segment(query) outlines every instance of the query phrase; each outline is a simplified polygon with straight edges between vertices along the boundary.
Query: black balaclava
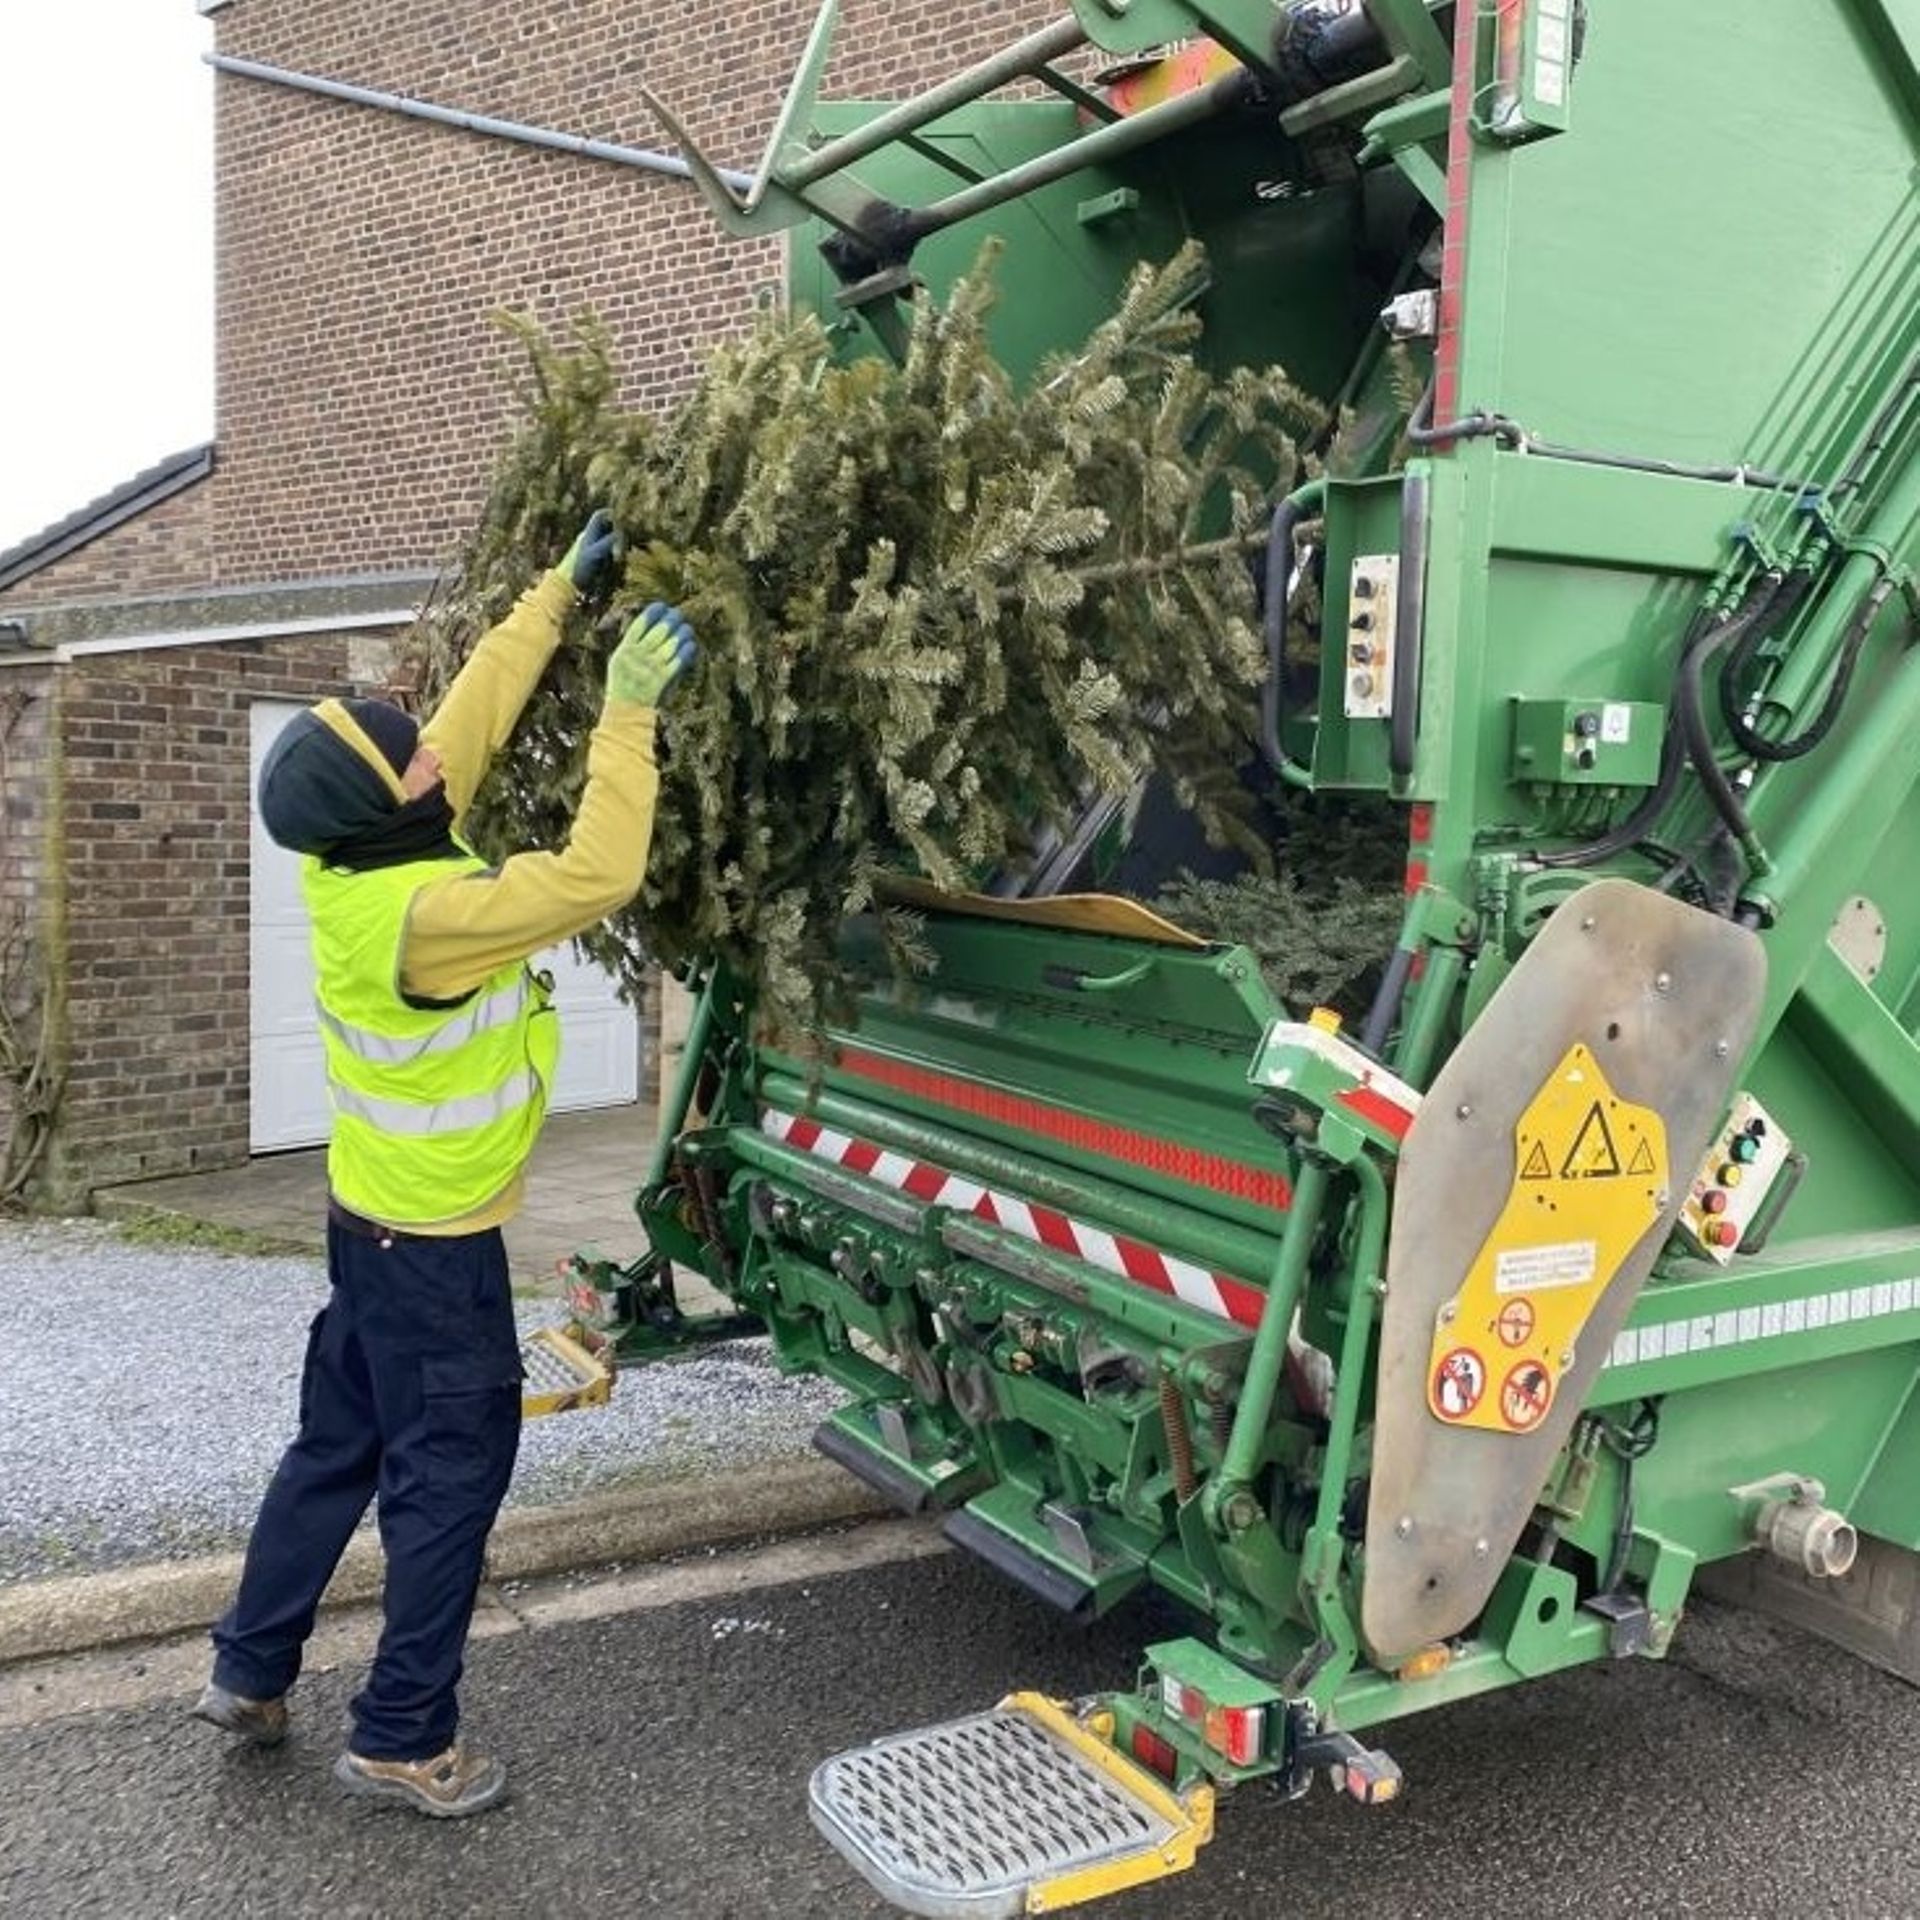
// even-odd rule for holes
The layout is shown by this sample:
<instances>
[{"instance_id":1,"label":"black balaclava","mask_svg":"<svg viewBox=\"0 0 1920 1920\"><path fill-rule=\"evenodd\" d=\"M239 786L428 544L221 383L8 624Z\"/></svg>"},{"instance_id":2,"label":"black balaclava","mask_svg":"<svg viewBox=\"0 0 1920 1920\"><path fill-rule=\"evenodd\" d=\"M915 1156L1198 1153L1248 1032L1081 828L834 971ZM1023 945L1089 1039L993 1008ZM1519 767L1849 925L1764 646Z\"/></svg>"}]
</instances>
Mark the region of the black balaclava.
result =
<instances>
[{"instance_id":1,"label":"black balaclava","mask_svg":"<svg viewBox=\"0 0 1920 1920\"><path fill-rule=\"evenodd\" d=\"M277 844L353 872L418 860L458 857L465 851L452 839L453 816L442 783L410 802L401 795L398 784L418 745L418 723L398 706L375 699L329 700L293 718L272 745L261 768L258 796L262 821Z\"/></svg>"}]
</instances>

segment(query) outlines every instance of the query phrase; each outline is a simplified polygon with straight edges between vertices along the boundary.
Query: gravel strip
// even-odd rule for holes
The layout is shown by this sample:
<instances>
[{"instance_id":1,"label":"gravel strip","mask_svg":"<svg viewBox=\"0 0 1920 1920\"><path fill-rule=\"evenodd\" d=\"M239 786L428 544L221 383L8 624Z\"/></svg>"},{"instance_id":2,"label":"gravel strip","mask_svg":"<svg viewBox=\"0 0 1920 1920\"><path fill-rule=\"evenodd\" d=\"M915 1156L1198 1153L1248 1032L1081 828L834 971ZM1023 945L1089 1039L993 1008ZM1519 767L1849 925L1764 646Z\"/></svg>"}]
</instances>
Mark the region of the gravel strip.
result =
<instances>
[{"instance_id":1,"label":"gravel strip","mask_svg":"<svg viewBox=\"0 0 1920 1920\"><path fill-rule=\"evenodd\" d=\"M307 1326L327 1295L324 1261L314 1256L241 1254L131 1244L99 1221L0 1222L0 1582L190 1555L243 1544L265 1484L292 1433ZM608 1407L528 1423L508 1505L548 1505L633 1479L680 1477L805 1452L812 1429L843 1397L825 1382L782 1378L762 1340L623 1375ZM562 1319L555 1301L520 1302L522 1329Z\"/></svg>"}]
</instances>

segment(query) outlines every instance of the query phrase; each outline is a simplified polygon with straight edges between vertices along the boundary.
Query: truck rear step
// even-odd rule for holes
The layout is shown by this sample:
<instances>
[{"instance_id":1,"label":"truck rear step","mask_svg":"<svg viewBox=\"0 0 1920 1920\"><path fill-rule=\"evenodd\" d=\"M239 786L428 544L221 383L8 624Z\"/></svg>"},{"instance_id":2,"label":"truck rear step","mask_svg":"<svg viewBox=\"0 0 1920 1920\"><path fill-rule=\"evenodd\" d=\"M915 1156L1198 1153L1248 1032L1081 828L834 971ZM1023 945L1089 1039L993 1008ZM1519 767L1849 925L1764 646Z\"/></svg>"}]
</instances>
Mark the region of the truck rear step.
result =
<instances>
[{"instance_id":1,"label":"truck rear step","mask_svg":"<svg viewBox=\"0 0 1920 1920\"><path fill-rule=\"evenodd\" d=\"M527 1335L520 1344L523 1418L532 1418L608 1403L612 1389L613 1371L610 1365L570 1330L544 1326Z\"/></svg>"},{"instance_id":2,"label":"truck rear step","mask_svg":"<svg viewBox=\"0 0 1920 1920\"><path fill-rule=\"evenodd\" d=\"M1116 1751L1094 1730L1042 1695L1011 1695L999 1708L859 1747L823 1763L811 1778L811 1813L817 1827L878 1892L905 1911L944 1920L983 1920L1056 1911L1188 1868L1212 1831L1212 1790L1204 1785L1184 1797Z\"/></svg>"}]
</instances>

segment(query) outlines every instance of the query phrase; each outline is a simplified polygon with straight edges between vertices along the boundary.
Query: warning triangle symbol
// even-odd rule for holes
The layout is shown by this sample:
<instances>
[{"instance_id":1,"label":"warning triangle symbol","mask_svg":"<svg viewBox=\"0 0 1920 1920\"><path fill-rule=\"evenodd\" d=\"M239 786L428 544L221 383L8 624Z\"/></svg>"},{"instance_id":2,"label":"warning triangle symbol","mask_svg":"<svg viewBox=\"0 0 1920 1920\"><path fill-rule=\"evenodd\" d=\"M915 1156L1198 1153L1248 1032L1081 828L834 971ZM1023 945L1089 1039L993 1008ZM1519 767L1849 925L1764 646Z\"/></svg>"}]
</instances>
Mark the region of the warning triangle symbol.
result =
<instances>
[{"instance_id":1,"label":"warning triangle symbol","mask_svg":"<svg viewBox=\"0 0 1920 1920\"><path fill-rule=\"evenodd\" d=\"M1542 1143L1536 1142L1522 1167L1520 1175L1521 1180L1543 1180L1552 1178L1551 1166Z\"/></svg>"},{"instance_id":2,"label":"warning triangle symbol","mask_svg":"<svg viewBox=\"0 0 1920 1920\"><path fill-rule=\"evenodd\" d=\"M1560 1170L1562 1178L1602 1178L1618 1176L1621 1172L1621 1163L1600 1102L1596 1100L1591 1106L1576 1135Z\"/></svg>"},{"instance_id":3,"label":"warning triangle symbol","mask_svg":"<svg viewBox=\"0 0 1920 1920\"><path fill-rule=\"evenodd\" d=\"M1655 1164L1648 1141L1643 1137L1637 1144L1627 1164L1626 1171L1629 1175L1652 1174L1655 1170Z\"/></svg>"}]
</instances>

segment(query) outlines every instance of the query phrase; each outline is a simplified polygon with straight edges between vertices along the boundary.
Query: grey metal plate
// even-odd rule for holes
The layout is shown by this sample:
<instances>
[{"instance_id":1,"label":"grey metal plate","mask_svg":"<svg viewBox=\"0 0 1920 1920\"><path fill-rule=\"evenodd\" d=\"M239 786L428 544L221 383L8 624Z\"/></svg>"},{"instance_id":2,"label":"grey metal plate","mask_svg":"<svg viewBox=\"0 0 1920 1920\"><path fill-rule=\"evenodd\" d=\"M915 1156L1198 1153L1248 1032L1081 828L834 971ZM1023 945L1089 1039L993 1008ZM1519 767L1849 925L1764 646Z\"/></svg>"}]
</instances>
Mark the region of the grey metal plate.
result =
<instances>
[{"instance_id":1,"label":"grey metal plate","mask_svg":"<svg viewBox=\"0 0 1920 1920\"><path fill-rule=\"evenodd\" d=\"M1546 1475L1672 1225L1688 1177L1708 1147L1752 1038L1766 978L1764 948L1751 932L1624 880L1597 881L1563 902L1504 981L1435 1080L1404 1143L1394 1197L1381 1347L1361 1626L1372 1654L1391 1661L1460 1632L1480 1613L1530 1513ZM1429 1412L1426 1385L1437 1311L1458 1289L1501 1212L1514 1179L1514 1131L1521 1114L1575 1041L1588 1045L1620 1097L1658 1109L1666 1128L1673 1189L1657 1221L1637 1242L1594 1307L1547 1418L1525 1435L1448 1426Z\"/></svg>"},{"instance_id":2,"label":"grey metal plate","mask_svg":"<svg viewBox=\"0 0 1920 1920\"><path fill-rule=\"evenodd\" d=\"M877 1741L824 1762L814 1773L809 1791L816 1826L882 1895L907 1911L941 1920L995 1920L1024 1913L1027 1888L1073 1870L1159 1848L1175 1829L1029 1717L1012 1709L1000 1709Z\"/></svg>"},{"instance_id":3,"label":"grey metal plate","mask_svg":"<svg viewBox=\"0 0 1920 1920\"><path fill-rule=\"evenodd\" d=\"M576 1390L593 1384L600 1376L593 1370L582 1371L549 1345L534 1336L522 1341L519 1351L524 1376L523 1392L529 1394Z\"/></svg>"}]
</instances>

